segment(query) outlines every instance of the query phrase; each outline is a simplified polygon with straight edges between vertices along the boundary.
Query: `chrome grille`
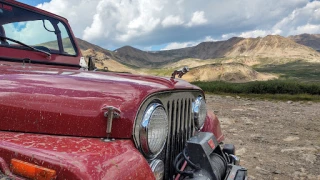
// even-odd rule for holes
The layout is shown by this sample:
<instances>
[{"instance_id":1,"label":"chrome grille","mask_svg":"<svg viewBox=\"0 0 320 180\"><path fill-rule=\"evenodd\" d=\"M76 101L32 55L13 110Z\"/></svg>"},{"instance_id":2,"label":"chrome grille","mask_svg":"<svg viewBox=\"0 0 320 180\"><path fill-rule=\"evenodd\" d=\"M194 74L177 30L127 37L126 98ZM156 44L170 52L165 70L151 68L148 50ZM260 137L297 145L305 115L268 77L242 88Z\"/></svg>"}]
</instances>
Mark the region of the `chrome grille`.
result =
<instances>
[{"instance_id":1,"label":"chrome grille","mask_svg":"<svg viewBox=\"0 0 320 180\"><path fill-rule=\"evenodd\" d=\"M133 134L136 145L140 150L139 133L139 126L142 120L143 115L145 110L150 103L155 102L161 102L166 109L169 120L169 128L167 141L164 150L155 158L163 160L165 164L165 179L173 179L175 172L173 162L175 158L183 149L187 140L193 135L195 131L194 122L192 111L192 103L198 95L203 95L201 91L196 90L190 91L175 91L163 92L152 95L145 100L140 107L136 119L134 128L134 132ZM146 159L150 162L152 160Z\"/></svg>"},{"instance_id":2,"label":"chrome grille","mask_svg":"<svg viewBox=\"0 0 320 180\"><path fill-rule=\"evenodd\" d=\"M166 150L165 167L166 165L165 179L173 179L175 173L173 162L175 158L184 148L186 142L192 135L194 131L192 113L192 109L191 111L193 99L191 97L187 98L177 99L167 102L167 108L169 120L169 132L167 142Z\"/></svg>"}]
</instances>

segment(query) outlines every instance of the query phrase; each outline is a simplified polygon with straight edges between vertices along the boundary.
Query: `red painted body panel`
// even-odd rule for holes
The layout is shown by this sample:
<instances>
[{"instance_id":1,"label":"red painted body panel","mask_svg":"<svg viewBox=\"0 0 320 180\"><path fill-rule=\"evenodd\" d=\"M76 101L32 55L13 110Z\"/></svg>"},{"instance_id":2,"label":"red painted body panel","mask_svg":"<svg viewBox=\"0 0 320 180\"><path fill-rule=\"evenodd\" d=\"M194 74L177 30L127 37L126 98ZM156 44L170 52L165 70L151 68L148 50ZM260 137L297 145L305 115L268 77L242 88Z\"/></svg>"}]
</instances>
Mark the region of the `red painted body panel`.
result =
<instances>
[{"instance_id":1,"label":"red painted body panel","mask_svg":"<svg viewBox=\"0 0 320 180\"><path fill-rule=\"evenodd\" d=\"M76 42L74 43L77 54L76 56L68 56L53 54L52 53L51 58L46 57L43 53L36 52L34 51L26 50L11 48L0 46L0 56L2 57L17 58L28 58L34 60L53 62L60 63L66 63L70 64L79 65L81 54L80 49ZM14 0L4 0L4 2L33 11L47 16L56 18L57 19L65 24L70 33L70 39L76 40L75 39L75 37L68 22L65 18L62 17L43 10L24 4ZM0 0L0 4L1 2L3 0Z\"/></svg>"},{"instance_id":2,"label":"red painted body panel","mask_svg":"<svg viewBox=\"0 0 320 180\"><path fill-rule=\"evenodd\" d=\"M205 132L212 132L215 136L217 138L218 142L222 142L224 140L224 136L221 129L219 120L218 119L216 115L211 111L207 111L207 115L205 123L202 130L200 131Z\"/></svg>"},{"instance_id":3,"label":"red painted body panel","mask_svg":"<svg viewBox=\"0 0 320 180\"><path fill-rule=\"evenodd\" d=\"M5 166L9 167L10 158L14 158L56 170L57 172L57 180L62 179L84 179L88 180L107 179L154 179L153 173L152 173L148 163L135 146L131 140L119 140L112 142L104 142L99 139L91 138L83 138L60 136L54 136L35 134L30 134L7 132L2 131L0 139L0 166L1 170L5 170ZM4 171L9 175L9 171Z\"/></svg>"},{"instance_id":4,"label":"red painted body panel","mask_svg":"<svg viewBox=\"0 0 320 180\"><path fill-rule=\"evenodd\" d=\"M81 54L75 57L76 56L64 56L56 54L52 54L51 57L47 57L45 54L34 51L18 49L14 48L2 47L0 45L0 55L1 57L10 58L23 59L28 58L32 60L49 62L52 63L59 63L72 64L79 65ZM27 61L24 63L28 63L28 61Z\"/></svg>"},{"instance_id":5,"label":"red painted body panel","mask_svg":"<svg viewBox=\"0 0 320 180\"><path fill-rule=\"evenodd\" d=\"M18 62L16 66L1 64L0 69L0 113L2 117L0 126L0 130L5 130L25 132L33 132L49 134L54 134L78 136L101 137L106 137L106 119L103 115L103 107L108 106L113 106L121 110L121 118L113 121L112 133L111 136L115 138L131 138L132 134L134 120L140 104L149 95L156 92L177 89L198 89L198 88L184 81L177 80L173 81L165 78L124 74L93 72L74 70L65 70L56 68L40 67L23 67Z\"/></svg>"}]
</instances>

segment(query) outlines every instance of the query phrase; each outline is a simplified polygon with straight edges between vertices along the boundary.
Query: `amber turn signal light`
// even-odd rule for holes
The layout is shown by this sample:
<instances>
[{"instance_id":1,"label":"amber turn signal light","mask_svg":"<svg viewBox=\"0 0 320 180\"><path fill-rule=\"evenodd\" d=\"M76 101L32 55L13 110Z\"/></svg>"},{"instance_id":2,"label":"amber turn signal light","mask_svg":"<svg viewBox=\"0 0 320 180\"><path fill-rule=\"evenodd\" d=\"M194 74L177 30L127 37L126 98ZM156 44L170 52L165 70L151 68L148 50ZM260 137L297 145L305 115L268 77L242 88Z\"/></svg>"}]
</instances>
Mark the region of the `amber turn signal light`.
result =
<instances>
[{"instance_id":1,"label":"amber turn signal light","mask_svg":"<svg viewBox=\"0 0 320 180\"><path fill-rule=\"evenodd\" d=\"M15 159L12 159L11 162L11 169L12 173L13 173L20 176L34 180L54 180L56 177L56 171L51 169L46 168L33 164L19 160Z\"/></svg>"}]
</instances>

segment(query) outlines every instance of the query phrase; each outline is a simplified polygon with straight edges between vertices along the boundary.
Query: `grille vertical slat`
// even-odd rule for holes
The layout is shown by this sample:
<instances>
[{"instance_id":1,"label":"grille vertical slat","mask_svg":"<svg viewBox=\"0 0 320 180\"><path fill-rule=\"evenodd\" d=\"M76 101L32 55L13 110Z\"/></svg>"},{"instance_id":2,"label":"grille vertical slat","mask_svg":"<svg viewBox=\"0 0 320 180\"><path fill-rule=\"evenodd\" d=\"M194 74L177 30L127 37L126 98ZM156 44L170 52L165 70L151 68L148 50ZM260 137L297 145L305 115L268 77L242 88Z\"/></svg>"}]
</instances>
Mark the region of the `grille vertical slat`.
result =
<instances>
[{"instance_id":1,"label":"grille vertical slat","mask_svg":"<svg viewBox=\"0 0 320 180\"><path fill-rule=\"evenodd\" d=\"M180 126L181 110L179 100L177 100L176 108L177 112L176 122L177 124L176 132L177 136L176 139L177 137L177 143L173 146L177 147L175 148L176 152L180 152L180 148L179 146L181 142L180 133Z\"/></svg>"},{"instance_id":2,"label":"grille vertical slat","mask_svg":"<svg viewBox=\"0 0 320 180\"><path fill-rule=\"evenodd\" d=\"M191 136L195 135L194 134L194 128L195 130L194 123L194 119L192 111L191 114L191 130L192 128ZM192 102L193 104L194 100L193 98L191 102ZM192 105L191 104L191 106L192 106ZM191 109L192 109L192 108L191 107Z\"/></svg>"},{"instance_id":3,"label":"grille vertical slat","mask_svg":"<svg viewBox=\"0 0 320 180\"><path fill-rule=\"evenodd\" d=\"M172 168L169 169L170 173L169 175L172 176L173 173L174 175L174 172L173 161L176 155L175 150L175 146L171 146L177 143L175 143L176 135L175 129L176 127L176 106L175 101L172 101L172 106L171 110L172 108L171 121L172 125L171 130L172 134L171 135L171 140L172 138L171 144L167 145L171 147L171 151L169 152L170 156L170 158L169 163Z\"/></svg>"},{"instance_id":4,"label":"grille vertical slat","mask_svg":"<svg viewBox=\"0 0 320 180\"><path fill-rule=\"evenodd\" d=\"M168 102L167 105L167 112L169 120L168 135L169 138L167 139L166 158L167 159L172 158L169 156L171 156L170 152L172 151L172 147L170 145L172 140L171 139L171 138L174 133L172 129L173 123L172 125L173 121L171 121L172 117L172 106L171 102ZM165 165L166 168L165 169L167 172L172 173L170 172L169 172L173 167L173 166L169 161L165 161L166 164ZM168 177L165 178L168 179Z\"/></svg>"},{"instance_id":5,"label":"grille vertical slat","mask_svg":"<svg viewBox=\"0 0 320 180\"><path fill-rule=\"evenodd\" d=\"M184 132L185 136L185 143L186 141L189 137L188 138L189 127L188 129L189 117L189 102L187 98L185 101L185 108L186 106L185 111L185 118L186 116L185 121L185 134Z\"/></svg>"},{"instance_id":6,"label":"grille vertical slat","mask_svg":"<svg viewBox=\"0 0 320 180\"><path fill-rule=\"evenodd\" d=\"M184 101L182 98L180 101L180 137L179 137L181 141L181 143L179 145L179 151L181 152L183 150L184 142L185 142L184 139L184 120L185 122L184 113L184 105L185 107Z\"/></svg>"},{"instance_id":7,"label":"grille vertical slat","mask_svg":"<svg viewBox=\"0 0 320 180\"><path fill-rule=\"evenodd\" d=\"M189 138L192 137L193 133L193 126L192 128L193 121L192 106L192 102L193 102L190 98L189 100L189 130L190 128L189 134Z\"/></svg>"},{"instance_id":8,"label":"grille vertical slat","mask_svg":"<svg viewBox=\"0 0 320 180\"><path fill-rule=\"evenodd\" d=\"M192 105L192 98L182 98L180 99L176 99L168 102L168 107L169 127L169 134L167 143L166 154L166 158L165 162L167 171L164 179L173 179L175 172L173 162L176 156L184 149L186 141L192 136L193 132L193 122L191 105Z\"/></svg>"}]
</instances>

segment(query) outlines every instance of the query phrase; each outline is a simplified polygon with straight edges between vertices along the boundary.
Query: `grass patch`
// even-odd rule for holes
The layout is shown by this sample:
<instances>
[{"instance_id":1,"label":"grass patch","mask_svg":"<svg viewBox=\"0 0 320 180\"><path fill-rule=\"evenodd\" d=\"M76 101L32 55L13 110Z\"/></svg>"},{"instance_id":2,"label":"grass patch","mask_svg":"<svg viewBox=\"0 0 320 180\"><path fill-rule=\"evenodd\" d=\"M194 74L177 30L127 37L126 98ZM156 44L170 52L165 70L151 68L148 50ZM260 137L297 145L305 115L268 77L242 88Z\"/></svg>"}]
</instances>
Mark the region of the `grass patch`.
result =
<instances>
[{"instance_id":1,"label":"grass patch","mask_svg":"<svg viewBox=\"0 0 320 180\"><path fill-rule=\"evenodd\" d=\"M320 95L320 83L301 82L292 80L273 80L269 81L259 81L243 83L230 83L221 81L207 82L192 82L192 84L196 85L203 89L204 91L214 93L220 93L243 94L285 94L296 95L303 94L316 95Z\"/></svg>"},{"instance_id":2,"label":"grass patch","mask_svg":"<svg viewBox=\"0 0 320 180\"><path fill-rule=\"evenodd\" d=\"M231 96L236 97L234 96L239 96L243 98L255 99L266 100L285 101L305 101L320 102L320 95L301 94L292 95L290 94L239 94L221 93L213 93L215 94L227 96ZM210 93L209 91L208 93Z\"/></svg>"},{"instance_id":3,"label":"grass patch","mask_svg":"<svg viewBox=\"0 0 320 180\"><path fill-rule=\"evenodd\" d=\"M300 81L311 82L320 82L320 63L310 63L302 61L296 61L294 62L290 62L285 64L279 65L271 65L273 64L266 65L262 67L257 67L254 69L260 72L273 73L281 74L280 78L283 79L291 79Z\"/></svg>"}]
</instances>

